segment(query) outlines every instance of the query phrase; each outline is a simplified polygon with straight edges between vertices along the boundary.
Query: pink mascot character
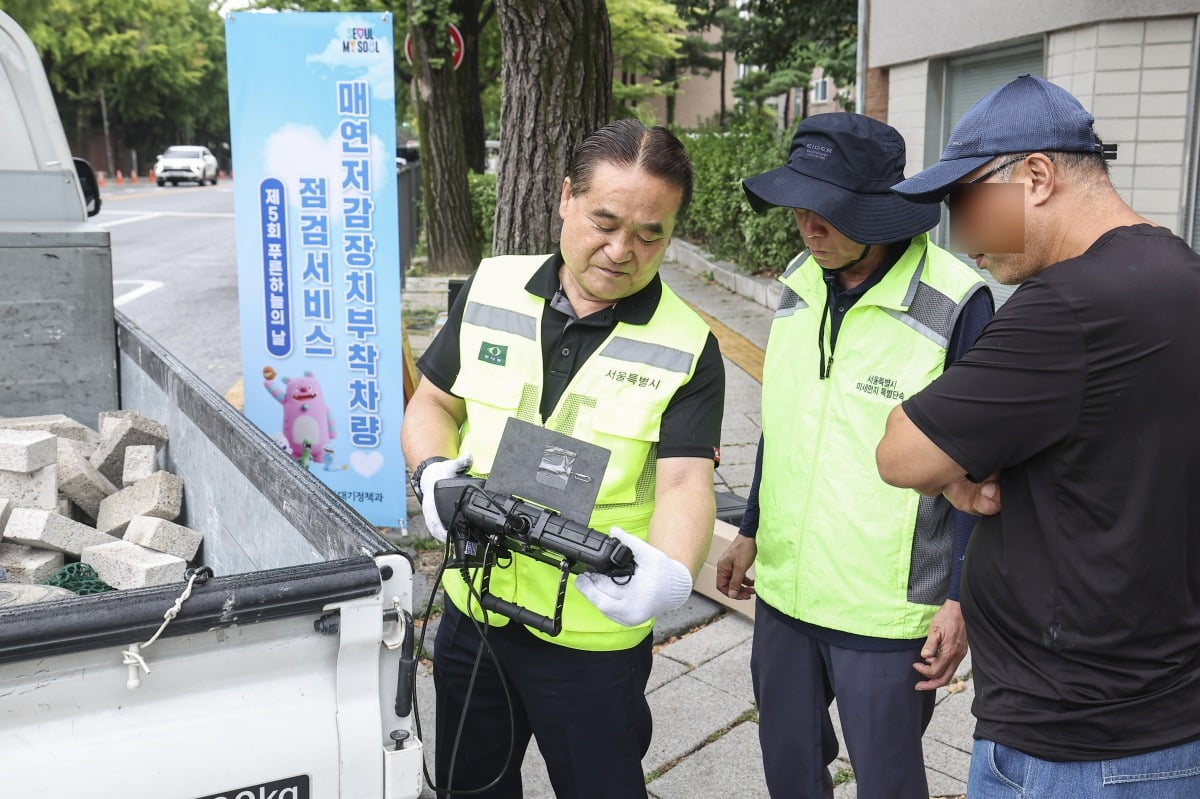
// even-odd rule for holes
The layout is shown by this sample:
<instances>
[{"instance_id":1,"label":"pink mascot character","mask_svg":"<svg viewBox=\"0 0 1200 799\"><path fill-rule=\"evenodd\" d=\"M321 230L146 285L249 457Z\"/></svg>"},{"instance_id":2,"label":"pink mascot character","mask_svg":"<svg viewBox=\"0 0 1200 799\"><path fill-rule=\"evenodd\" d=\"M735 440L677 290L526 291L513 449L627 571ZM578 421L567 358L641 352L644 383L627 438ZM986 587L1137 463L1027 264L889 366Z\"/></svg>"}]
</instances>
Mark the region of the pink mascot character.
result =
<instances>
[{"instance_id":1,"label":"pink mascot character","mask_svg":"<svg viewBox=\"0 0 1200 799\"><path fill-rule=\"evenodd\" d=\"M263 369L264 385L274 398L283 405L283 436L287 439L292 457L298 460L305 456L306 445L312 460L318 463L323 462L328 444L337 436L332 413L327 406L320 384L310 371L305 371L303 377L282 378L283 389L274 384L276 373L272 367L268 366Z\"/></svg>"}]
</instances>

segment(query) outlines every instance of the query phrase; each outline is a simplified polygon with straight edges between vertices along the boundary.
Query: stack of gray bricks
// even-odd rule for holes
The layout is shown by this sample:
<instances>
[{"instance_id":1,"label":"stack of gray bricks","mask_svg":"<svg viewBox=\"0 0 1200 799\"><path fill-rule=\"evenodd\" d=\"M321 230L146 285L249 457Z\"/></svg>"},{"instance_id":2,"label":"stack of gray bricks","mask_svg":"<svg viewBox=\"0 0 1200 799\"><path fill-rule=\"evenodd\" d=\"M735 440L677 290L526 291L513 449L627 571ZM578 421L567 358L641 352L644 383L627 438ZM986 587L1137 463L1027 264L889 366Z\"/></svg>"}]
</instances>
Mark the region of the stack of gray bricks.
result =
<instances>
[{"instance_id":1,"label":"stack of gray bricks","mask_svg":"<svg viewBox=\"0 0 1200 799\"><path fill-rule=\"evenodd\" d=\"M183 481L159 467L160 455L169 441L166 427L132 410L100 413L99 432L62 414L0 419L0 568L12 582L39 583L50 577L67 562L78 561L91 566L105 583L117 589L146 587L183 581L188 563L196 557L202 534L174 522L182 511Z\"/></svg>"}]
</instances>

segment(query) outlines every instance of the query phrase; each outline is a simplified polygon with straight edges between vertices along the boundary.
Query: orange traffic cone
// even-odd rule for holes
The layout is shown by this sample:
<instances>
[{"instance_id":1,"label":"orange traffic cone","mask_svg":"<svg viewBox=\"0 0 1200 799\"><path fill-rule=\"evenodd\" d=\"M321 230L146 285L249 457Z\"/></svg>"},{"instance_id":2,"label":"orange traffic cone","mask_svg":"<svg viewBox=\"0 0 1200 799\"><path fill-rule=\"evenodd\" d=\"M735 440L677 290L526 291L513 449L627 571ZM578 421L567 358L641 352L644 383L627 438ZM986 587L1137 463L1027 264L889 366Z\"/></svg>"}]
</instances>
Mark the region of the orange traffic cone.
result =
<instances>
[{"instance_id":1,"label":"orange traffic cone","mask_svg":"<svg viewBox=\"0 0 1200 799\"><path fill-rule=\"evenodd\" d=\"M106 179L105 174L102 170L97 172L98 185L102 187L106 185Z\"/></svg>"},{"instance_id":2,"label":"orange traffic cone","mask_svg":"<svg viewBox=\"0 0 1200 799\"><path fill-rule=\"evenodd\" d=\"M130 178L132 184L137 184L139 181L138 175L136 171L131 173Z\"/></svg>"},{"instance_id":3,"label":"orange traffic cone","mask_svg":"<svg viewBox=\"0 0 1200 799\"><path fill-rule=\"evenodd\" d=\"M123 175L121 170L116 170L116 182L119 186L124 183Z\"/></svg>"},{"instance_id":4,"label":"orange traffic cone","mask_svg":"<svg viewBox=\"0 0 1200 799\"><path fill-rule=\"evenodd\" d=\"M148 181L152 182L155 180L155 176L154 169L152 168L148 170Z\"/></svg>"}]
</instances>

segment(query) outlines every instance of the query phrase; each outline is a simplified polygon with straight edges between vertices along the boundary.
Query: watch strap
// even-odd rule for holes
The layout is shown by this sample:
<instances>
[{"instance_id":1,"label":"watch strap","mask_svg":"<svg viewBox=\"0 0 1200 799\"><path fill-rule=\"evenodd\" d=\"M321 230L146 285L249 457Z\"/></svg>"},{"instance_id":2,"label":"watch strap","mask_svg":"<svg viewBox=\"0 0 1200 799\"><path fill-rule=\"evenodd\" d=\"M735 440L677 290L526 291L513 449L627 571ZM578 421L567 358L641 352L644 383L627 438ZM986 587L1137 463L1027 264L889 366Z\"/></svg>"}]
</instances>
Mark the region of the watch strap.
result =
<instances>
[{"instance_id":1,"label":"watch strap","mask_svg":"<svg viewBox=\"0 0 1200 799\"><path fill-rule=\"evenodd\" d=\"M418 502L423 502L424 499L421 487L421 478L424 471L430 464L450 460L446 457L442 456L433 456L420 462L412 472L410 483Z\"/></svg>"}]
</instances>

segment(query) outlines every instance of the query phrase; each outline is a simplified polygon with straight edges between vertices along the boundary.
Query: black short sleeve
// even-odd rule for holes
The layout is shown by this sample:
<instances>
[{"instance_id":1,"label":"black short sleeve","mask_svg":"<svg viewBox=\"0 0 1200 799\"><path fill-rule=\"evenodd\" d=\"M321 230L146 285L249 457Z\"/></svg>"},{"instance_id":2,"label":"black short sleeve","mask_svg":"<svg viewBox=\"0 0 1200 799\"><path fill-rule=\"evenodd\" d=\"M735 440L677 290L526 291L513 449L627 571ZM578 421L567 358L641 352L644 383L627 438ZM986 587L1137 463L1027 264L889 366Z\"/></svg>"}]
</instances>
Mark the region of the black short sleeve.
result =
<instances>
[{"instance_id":1,"label":"black short sleeve","mask_svg":"<svg viewBox=\"0 0 1200 799\"><path fill-rule=\"evenodd\" d=\"M1036 278L1023 284L998 312L971 349L925 389L902 403L913 423L977 481L997 470L1024 461L1068 436L1080 415L1086 379L1087 362L1084 332L1067 302L1045 283Z\"/></svg>"},{"instance_id":2,"label":"black short sleeve","mask_svg":"<svg viewBox=\"0 0 1200 799\"><path fill-rule=\"evenodd\" d=\"M460 367L460 330L467 298L474 278L473 273L458 293L455 302L448 313L447 320L417 363L418 368L424 377L432 382L438 388L448 393L456 380Z\"/></svg>"},{"instance_id":3,"label":"black short sleeve","mask_svg":"<svg viewBox=\"0 0 1200 799\"><path fill-rule=\"evenodd\" d=\"M681 457L700 457L713 458L720 445L723 413L725 379L724 364L715 335L710 332L691 379L678 390L670 402L662 418L658 451L658 458Z\"/></svg>"}]
</instances>

